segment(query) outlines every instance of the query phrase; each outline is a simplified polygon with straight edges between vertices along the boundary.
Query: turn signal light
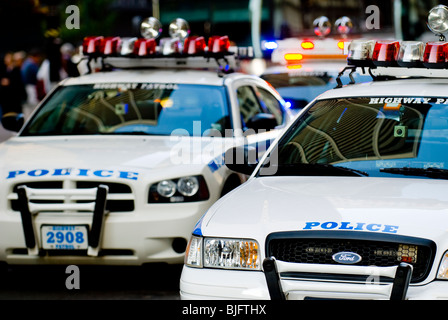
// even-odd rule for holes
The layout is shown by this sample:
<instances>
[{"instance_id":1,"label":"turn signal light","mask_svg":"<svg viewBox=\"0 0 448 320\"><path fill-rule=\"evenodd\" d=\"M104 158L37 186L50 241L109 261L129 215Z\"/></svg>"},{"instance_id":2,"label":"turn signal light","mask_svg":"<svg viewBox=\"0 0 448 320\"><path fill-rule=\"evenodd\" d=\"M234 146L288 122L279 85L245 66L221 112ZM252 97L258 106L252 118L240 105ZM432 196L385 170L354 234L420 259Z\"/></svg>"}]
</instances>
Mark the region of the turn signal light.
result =
<instances>
[{"instance_id":1,"label":"turn signal light","mask_svg":"<svg viewBox=\"0 0 448 320\"><path fill-rule=\"evenodd\" d=\"M288 53L284 55L284 59L288 62L286 63L295 63L301 61L303 59L303 55L299 53Z\"/></svg>"},{"instance_id":2,"label":"turn signal light","mask_svg":"<svg viewBox=\"0 0 448 320\"><path fill-rule=\"evenodd\" d=\"M398 41L377 41L375 44L373 53L372 58L374 65L381 66L397 66L397 61L400 45Z\"/></svg>"},{"instance_id":3,"label":"turn signal light","mask_svg":"<svg viewBox=\"0 0 448 320\"><path fill-rule=\"evenodd\" d=\"M428 68L443 68L447 66L448 48L448 42L427 42L423 56L423 65Z\"/></svg>"}]
</instances>

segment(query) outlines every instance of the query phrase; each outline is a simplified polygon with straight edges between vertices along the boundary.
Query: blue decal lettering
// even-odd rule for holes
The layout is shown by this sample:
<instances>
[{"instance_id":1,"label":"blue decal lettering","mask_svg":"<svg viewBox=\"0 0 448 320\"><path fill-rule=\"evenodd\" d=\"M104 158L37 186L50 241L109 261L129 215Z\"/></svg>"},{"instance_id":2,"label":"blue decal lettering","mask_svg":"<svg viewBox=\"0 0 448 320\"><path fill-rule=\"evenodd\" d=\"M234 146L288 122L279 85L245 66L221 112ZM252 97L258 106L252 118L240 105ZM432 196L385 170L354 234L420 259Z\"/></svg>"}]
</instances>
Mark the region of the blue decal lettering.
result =
<instances>
[{"instance_id":1,"label":"blue decal lettering","mask_svg":"<svg viewBox=\"0 0 448 320\"><path fill-rule=\"evenodd\" d=\"M10 171L7 177L7 179L14 178L18 175L24 174L27 171L20 170L18 171Z\"/></svg>"},{"instance_id":2,"label":"blue decal lettering","mask_svg":"<svg viewBox=\"0 0 448 320\"><path fill-rule=\"evenodd\" d=\"M398 228L399 228L398 226L386 225L385 224L383 231L383 232L390 233L397 233Z\"/></svg>"},{"instance_id":3,"label":"blue decal lettering","mask_svg":"<svg viewBox=\"0 0 448 320\"><path fill-rule=\"evenodd\" d=\"M312 229L312 228L320 225L320 223L318 222L307 222L304 228L302 229L304 230L308 230Z\"/></svg>"},{"instance_id":4,"label":"blue decal lettering","mask_svg":"<svg viewBox=\"0 0 448 320\"><path fill-rule=\"evenodd\" d=\"M324 229L333 229L337 227L338 225L338 223L334 222L326 222L324 223L320 226Z\"/></svg>"},{"instance_id":5,"label":"blue decal lettering","mask_svg":"<svg viewBox=\"0 0 448 320\"><path fill-rule=\"evenodd\" d=\"M400 226L389 225L385 225L372 223L370 224L362 223L340 222L340 223L332 221L328 221L323 223L317 222L306 222L302 230L310 230L318 228L327 230L331 230L335 229L340 230L346 230L367 231L388 233L397 233Z\"/></svg>"},{"instance_id":6,"label":"blue decal lettering","mask_svg":"<svg viewBox=\"0 0 448 320\"><path fill-rule=\"evenodd\" d=\"M357 223L357 226L353 229L356 230L363 230L363 226L364 228L365 223Z\"/></svg>"},{"instance_id":7,"label":"blue decal lettering","mask_svg":"<svg viewBox=\"0 0 448 320\"><path fill-rule=\"evenodd\" d=\"M348 222L341 222L341 225L339 229L344 230L352 230L353 228L354 227L349 225L351 224Z\"/></svg>"},{"instance_id":8,"label":"blue decal lettering","mask_svg":"<svg viewBox=\"0 0 448 320\"><path fill-rule=\"evenodd\" d=\"M113 173L113 171L107 170L98 170L93 172L94 175L100 177L111 177Z\"/></svg>"},{"instance_id":9,"label":"blue decal lettering","mask_svg":"<svg viewBox=\"0 0 448 320\"><path fill-rule=\"evenodd\" d=\"M138 173L133 172L129 172L121 171L119 173L119 177L122 178L126 179L137 180L138 178Z\"/></svg>"},{"instance_id":10,"label":"blue decal lettering","mask_svg":"<svg viewBox=\"0 0 448 320\"><path fill-rule=\"evenodd\" d=\"M366 226L366 229L370 231L379 231L381 227L381 224L370 224Z\"/></svg>"},{"instance_id":11,"label":"blue decal lettering","mask_svg":"<svg viewBox=\"0 0 448 320\"><path fill-rule=\"evenodd\" d=\"M35 169L37 170L33 170L27 173L29 174L27 175L37 177L43 176L49 173L49 171L48 170L40 169Z\"/></svg>"},{"instance_id":12,"label":"blue decal lettering","mask_svg":"<svg viewBox=\"0 0 448 320\"><path fill-rule=\"evenodd\" d=\"M71 173L71 169L67 168L65 169L55 169L54 174L53 172L53 176L61 176L70 175Z\"/></svg>"},{"instance_id":13,"label":"blue decal lettering","mask_svg":"<svg viewBox=\"0 0 448 320\"><path fill-rule=\"evenodd\" d=\"M79 173L78 176L88 176L88 173L89 169L79 169Z\"/></svg>"}]
</instances>

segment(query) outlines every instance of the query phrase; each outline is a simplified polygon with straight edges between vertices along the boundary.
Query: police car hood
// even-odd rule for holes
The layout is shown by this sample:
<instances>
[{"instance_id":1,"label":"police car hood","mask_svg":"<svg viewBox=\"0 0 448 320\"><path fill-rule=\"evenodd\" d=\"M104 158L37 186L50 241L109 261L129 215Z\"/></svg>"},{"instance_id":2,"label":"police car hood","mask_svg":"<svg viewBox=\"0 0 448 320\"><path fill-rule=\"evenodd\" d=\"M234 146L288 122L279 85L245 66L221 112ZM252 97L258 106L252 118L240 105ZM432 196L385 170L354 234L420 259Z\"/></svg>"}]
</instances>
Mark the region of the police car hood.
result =
<instances>
[{"instance_id":1,"label":"police car hood","mask_svg":"<svg viewBox=\"0 0 448 320\"><path fill-rule=\"evenodd\" d=\"M219 144L213 148L209 146L212 140L201 138L178 137L114 136L98 136L72 137L67 136L63 137L17 137L0 144L0 169L3 175L13 179L20 173L21 178L27 175L43 176L42 170L48 171L48 175L54 174L54 170L67 168L89 170L96 173L97 177L108 175L118 176L122 172L122 177L126 177L126 172L132 172L142 176L148 171L162 173L168 170L177 171L179 167L188 165L191 170L198 170L197 167L205 167L214 155L210 152L204 152L204 150L214 150L220 153ZM88 176L85 170L81 175ZM182 171L188 174L186 169Z\"/></svg>"},{"instance_id":2,"label":"police car hood","mask_svg":"<svg viewBox=\"0 0 448 320\"><path fill-rule=\"evenodd\" d=\"M251 238L262 241L272 232L324 230L332 231L385 233L433 239L447 236L448 218L448 182L444 180L398 178L335 177L264 177L251 179L215 204L199 226L204 236Z\"/></svg>"}]
</instances>

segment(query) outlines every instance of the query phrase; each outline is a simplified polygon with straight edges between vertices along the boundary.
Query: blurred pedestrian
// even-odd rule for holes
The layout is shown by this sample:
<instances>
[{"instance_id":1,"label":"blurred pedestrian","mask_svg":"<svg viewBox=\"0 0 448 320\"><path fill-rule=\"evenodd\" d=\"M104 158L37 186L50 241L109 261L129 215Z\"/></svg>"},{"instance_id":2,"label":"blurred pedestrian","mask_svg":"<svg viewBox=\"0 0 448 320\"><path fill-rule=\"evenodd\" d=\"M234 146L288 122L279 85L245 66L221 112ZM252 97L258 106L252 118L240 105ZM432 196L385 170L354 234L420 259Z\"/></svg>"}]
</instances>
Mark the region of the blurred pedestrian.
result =
<instances>
[{"instance_id":1,"label":"blurred pedestrian","mask_svg":"<svg viewBox=\"0 0 448 320\"><path fill-rule=\"evenodd\" d=\"M21 73L21 54L19 53L15 54L9 51L4 57L0 83L0 102L2 109L2 115L10 113L14 113L18 114L22 113L22 105L26 100L27 96Z\"/></svg>"},{"instance_id":2,"label":"blurred pedestrian","mask_svg":"<svg viewBox=\"0 0 448 320\"><path fill-rule=\"evenodd\" d=\"M28 56L23 63L21 70L22 72L22 77L25 87L27 95L27 101L25 105L25 108L28 113L35 108L39 101L37 97L37 73L42 62L44 57L44 55L42 51L38 49L32 49L28 54Z\"/></svg>"}]
</instances>

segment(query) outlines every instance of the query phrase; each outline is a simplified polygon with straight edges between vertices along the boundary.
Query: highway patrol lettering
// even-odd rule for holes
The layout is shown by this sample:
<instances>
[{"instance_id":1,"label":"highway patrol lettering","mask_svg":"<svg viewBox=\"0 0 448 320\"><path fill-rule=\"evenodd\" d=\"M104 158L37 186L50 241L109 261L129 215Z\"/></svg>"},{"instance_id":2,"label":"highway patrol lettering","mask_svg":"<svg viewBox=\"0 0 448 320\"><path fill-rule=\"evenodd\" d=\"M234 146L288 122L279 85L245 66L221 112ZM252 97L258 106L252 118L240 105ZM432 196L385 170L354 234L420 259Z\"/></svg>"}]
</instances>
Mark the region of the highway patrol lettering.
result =
<instances>
[{"instance_id":1,"label":"highway patrol lettering","mask_svg":"<svg viewBox=\"0 0 448 320\"><path fill-rule=\"evenodd\" d=\"M303 227L303 230L323 229L326 230L341 230L364 231L368 231L388 233L397 233L399 227L398 226L378 224L374 223L367 223L355 222L357 223L349 222L339 222L329 221L327 222L306 222L305 227Z\"/></svg>"},{"instance_id":2,"label":"highway patrol lettering","mask_svg":"<svg viewBox=\"0 0 448 320\"><path fill-rule=\"evenodd\" d=\"M108 170L99 169L101 170L85 169L61 168L55 169L35 169L27 171L23 170L10 171L5 179L11 179L15 178L19 176L40 177L47 176L67 176L86 177L115 178L127 179L134 180L138 180L138 174L139 173L135 172Z\"/></svg>"},{"instance_id":3,"label":"highway patrol lettering","mask_svg":"<svg viewBox=\"0 0 448 320\"><path fill-rule=\"evenodd\" d=\"M448 104L448 98L435 98L413 97L377 97L375 98L370 98L370 100L369 104L427 104L431 103L438 104Z\"/></svg>"}]
</instances>

